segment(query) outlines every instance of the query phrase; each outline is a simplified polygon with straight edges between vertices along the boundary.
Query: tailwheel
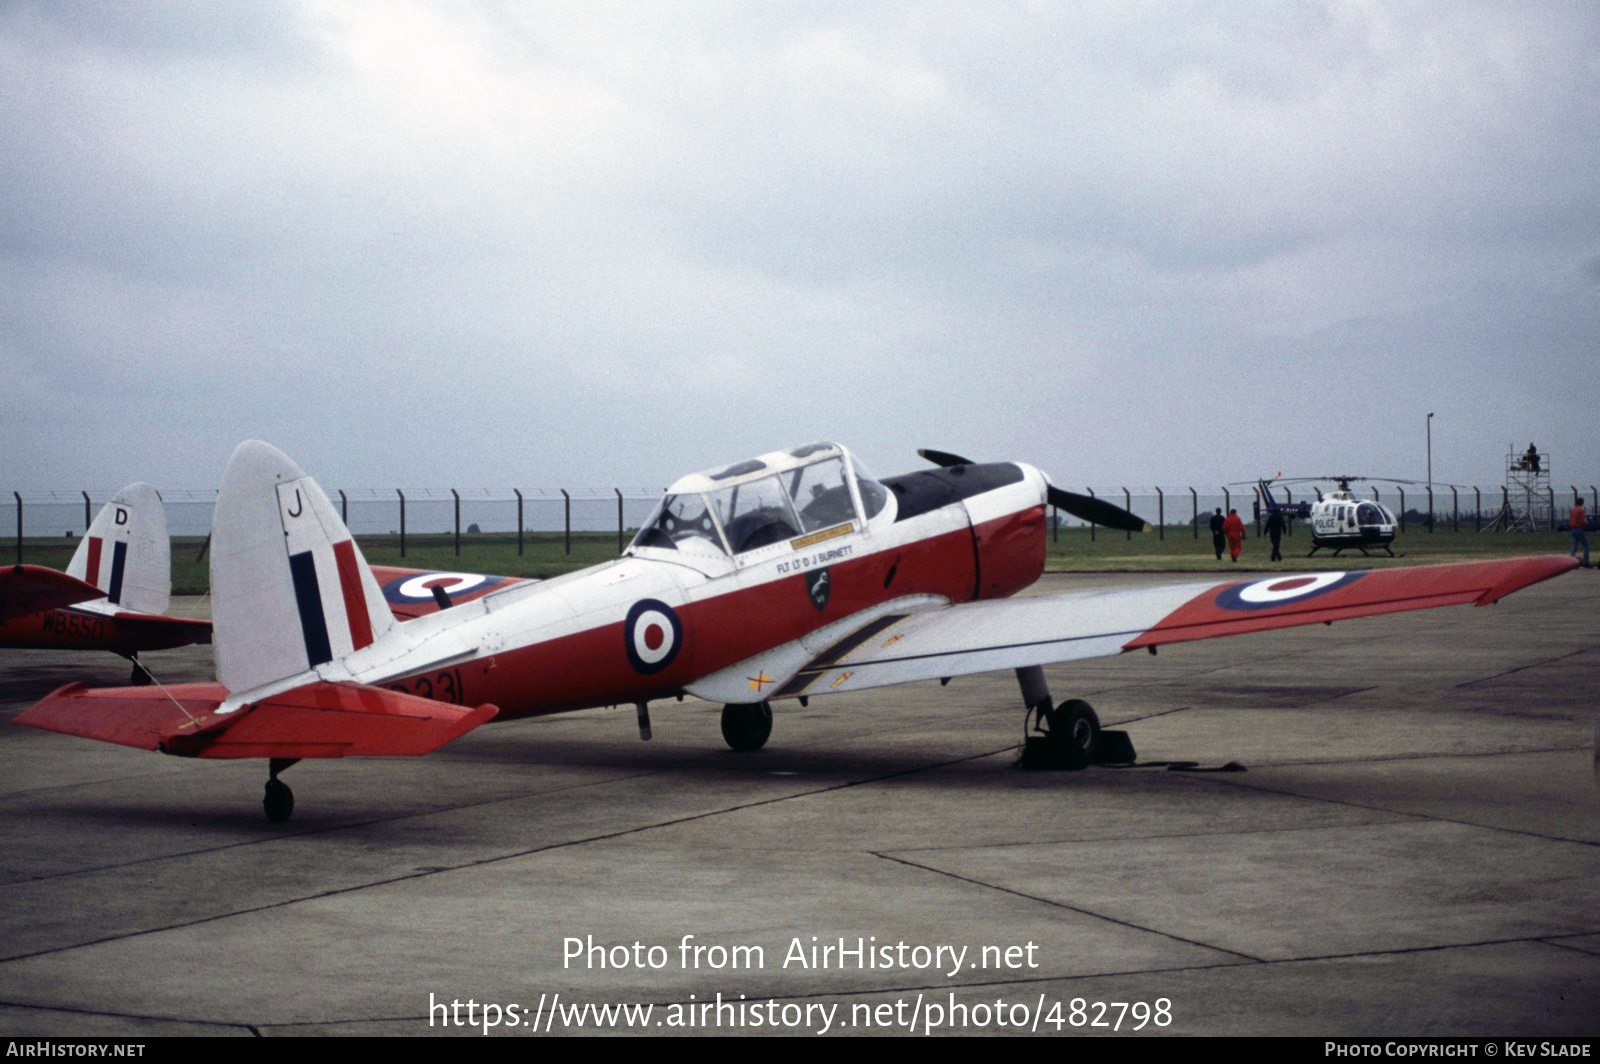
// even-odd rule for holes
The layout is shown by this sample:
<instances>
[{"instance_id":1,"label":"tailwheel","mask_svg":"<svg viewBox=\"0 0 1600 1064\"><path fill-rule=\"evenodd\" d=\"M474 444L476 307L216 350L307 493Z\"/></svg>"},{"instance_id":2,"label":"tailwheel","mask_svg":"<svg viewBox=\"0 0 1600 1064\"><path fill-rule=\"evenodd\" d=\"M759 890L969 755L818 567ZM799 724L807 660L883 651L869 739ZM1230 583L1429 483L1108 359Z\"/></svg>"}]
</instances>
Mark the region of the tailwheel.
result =
<instances>
[{"instance_id":1,"label":"tailwheel","mask_svg":"<svg viewBox=\"0 0 1600 1064\"><path fill-rule=\"evenodd\" d=\"M278 778L279 773L296 763L298 759L286 759L274 758L269 761L270 775L265 787L263 807L267 819L272 823L282 823L288 820L292 814L294 803L292 790Z\"/></svg>"},{"instance_id":2,"label":"tailwheel","mask_svg":"<svg viewBox=\"0 0 1600 1064\"><path fill-rule=\"evenodd\" d=\"M769 701L750 704L729 704L724 706L721 718L721 730L728 745L735 751L748 752L760 749L770 736L772 728L772 713Z\"/></svg>"},{"instance_id":3,"label":"tailwheel","mask_svg":"<svg viewBox=\"0 0 1600 1064\"><path fill-rule=\"evenodd\" d=\"M263 807L268 820L273 823L281 823L287 821L292 814L294 803L292 791L284 782L272 778L266 784Z\"/></svg>"}]
</instances>

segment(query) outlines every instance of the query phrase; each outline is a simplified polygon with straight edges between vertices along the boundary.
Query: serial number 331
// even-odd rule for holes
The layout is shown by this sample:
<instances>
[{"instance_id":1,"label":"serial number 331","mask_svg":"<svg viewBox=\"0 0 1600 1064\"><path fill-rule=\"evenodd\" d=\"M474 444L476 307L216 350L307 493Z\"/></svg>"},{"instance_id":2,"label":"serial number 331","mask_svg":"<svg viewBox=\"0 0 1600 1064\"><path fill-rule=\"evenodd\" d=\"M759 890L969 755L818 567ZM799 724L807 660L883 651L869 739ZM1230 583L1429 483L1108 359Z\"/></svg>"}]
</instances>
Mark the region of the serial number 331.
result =
<instances>
[{"instance_id":1,"label":"serial number 331","mask_svg":"<svg viewBox=\"0 0 1600 1064\"><path fill-rule=\"evenodd\" d=\"M412 677L405 681L388 685L390 689L428 699L455 704L464 704L464 689L459 668L452 668L435 674Z\"/></svg>"}]
</instances>

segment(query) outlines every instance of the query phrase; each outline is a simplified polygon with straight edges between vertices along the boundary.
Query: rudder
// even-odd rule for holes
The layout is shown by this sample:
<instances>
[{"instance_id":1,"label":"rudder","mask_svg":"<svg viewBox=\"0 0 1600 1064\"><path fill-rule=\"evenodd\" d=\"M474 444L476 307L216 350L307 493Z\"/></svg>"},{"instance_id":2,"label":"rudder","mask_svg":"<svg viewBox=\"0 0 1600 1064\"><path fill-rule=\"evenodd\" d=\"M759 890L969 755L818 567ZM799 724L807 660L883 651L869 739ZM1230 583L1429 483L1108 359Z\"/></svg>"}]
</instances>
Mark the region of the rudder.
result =
<instances>
[{"instance_id":1,"label":"rudder","mask_svg":"<svg viewBox=\"0 0 1600 1064\"><path fill-rule=\"evenodd\" d=\"M136 613L163 614L171 601L170 544L164 507L158 492L151 485L139 481L118 491L96 516L78 546L65 572L104 591L111 604Z\"/></svg>"},{"instance_id":2,"label":"rudder","mask_svg":"<svg viewBox=\"0 0 1600 1064\"><path fill-rule=\"evenodd\" d=\"M361 552L325 493L300 467L279 450L259 441L246 441L235 450L222 480L213 523L211 558L213 640L218 680L231 692L245 691L308 671L369 645L396 624Z\"/></svg>"}]
</instances>

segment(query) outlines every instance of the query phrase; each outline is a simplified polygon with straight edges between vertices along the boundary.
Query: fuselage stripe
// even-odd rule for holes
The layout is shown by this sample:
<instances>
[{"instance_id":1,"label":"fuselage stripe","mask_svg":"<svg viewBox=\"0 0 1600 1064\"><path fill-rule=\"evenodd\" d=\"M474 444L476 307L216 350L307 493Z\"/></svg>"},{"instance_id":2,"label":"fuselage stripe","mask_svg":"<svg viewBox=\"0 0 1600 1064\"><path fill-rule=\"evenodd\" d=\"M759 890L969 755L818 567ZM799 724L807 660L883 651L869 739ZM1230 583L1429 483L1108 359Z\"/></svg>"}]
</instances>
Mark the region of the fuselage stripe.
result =
<instances>
[{"instance_id":1,"label":"fuselage stripe","mask_svg":"<svg viewBox=\"0 0 1600 1064\"><path fill-rule=\"evenodd\" d=\"M289 556L291 571L309 665L313 667L330 661L332 657L329 636L323 611L313 552L306 551Z\"/></svg>"},{"instance_id":2,"label":"fuselage stripe","mask_svg":"<svg viewBox=\"0 0 1600 1064\"><path fill-rule=\"evenodd\" d=\"M87 583L98 586L102 546L102 538L91 536L88 542L86 572L85 579Z\"/></svg>"},{"instance_id":3,"label":"fuselage stripe","mask_svg":"<svg viewBox=\"0 0 1600 1064\"><path fill-rule=\"evenodd\" d=\"M359 650L373 643L371 621L366 605L357 559L352 539L333 544L334 552L353 648Z\"/></svg>"},{"instance_id":4,"label":"fuselage stripe","mask_svg":"<svg viewBox=\"0 0 1600 1064\"><path fill-rule=\"evenodd\" d=\"M120 604L120 600L126 561L127 549L127 542L119 540L114 544L112 570L108 592L108 600L113 604Z\"/></svg>"}]
</instances>

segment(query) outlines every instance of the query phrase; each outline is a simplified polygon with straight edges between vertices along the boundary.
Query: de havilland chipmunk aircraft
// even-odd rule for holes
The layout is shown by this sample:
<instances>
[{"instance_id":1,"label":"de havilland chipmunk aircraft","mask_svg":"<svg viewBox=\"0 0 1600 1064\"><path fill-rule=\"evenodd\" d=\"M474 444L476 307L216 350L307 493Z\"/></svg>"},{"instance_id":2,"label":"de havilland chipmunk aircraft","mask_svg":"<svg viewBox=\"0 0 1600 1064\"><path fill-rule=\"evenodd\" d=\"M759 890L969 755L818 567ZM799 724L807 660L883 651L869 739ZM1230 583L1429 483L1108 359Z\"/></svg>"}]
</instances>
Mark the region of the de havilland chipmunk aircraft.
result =
<instances>
[{"instance_id":1,"label":"de havilland chipmunk aircraft","mask_svg":"<svg viewBox=\"0 0 1600 1064\"><path fill-rule=\"evenodd\" d=\"M109 650L134 661L133 683L148 683L148 676L136 658L137 653L211 641L210 622L162 615L170 601L170 547L164 508L157 491L148 484L135 483L119 490L92 521L64 572L38 566L21 564L0 570L0 648Z\"/></svg>"},{"instance_id":2,"label":"de havilland chipmunk aircraft","mask_svg":"<svg viewBox=\"0 0 1600 1064\"><path fill-rule=\"evenodd\" d=\"M678 480L620 559L540 582L452 577L460 594L433 593L428 575L390 571L387 596L327 496L299 466L265 442L240 444L225 471L215 511L210 562L216 683L100 689L69 683L16 718L21 724L188 757L269 759L265 812L275 822L289 817L294 799L278 774L300 758L425 754L488 721L628 703L637 706L641 736L649 738L649 702L689 694L723 704L722 733L735 750L759 749L772 729L771 702L986 671L1014 669L1038 737L1074 768L1092 762L1101 733L1092 708L1077 699L1053 705L1042 665L1184 641L1436 606L1485 603L1576 566L1566 557L1540 557L1363 572L1332 572L1014 598L1044 571L1049 505L1102 525L1145 529L1144 520L1113 505L1053 487L1039 470L1022 463L981 464L938 452L921 452L941 468L878 480L846 449L826 442L773 453Z\"/></svg>"}]
</instances>

